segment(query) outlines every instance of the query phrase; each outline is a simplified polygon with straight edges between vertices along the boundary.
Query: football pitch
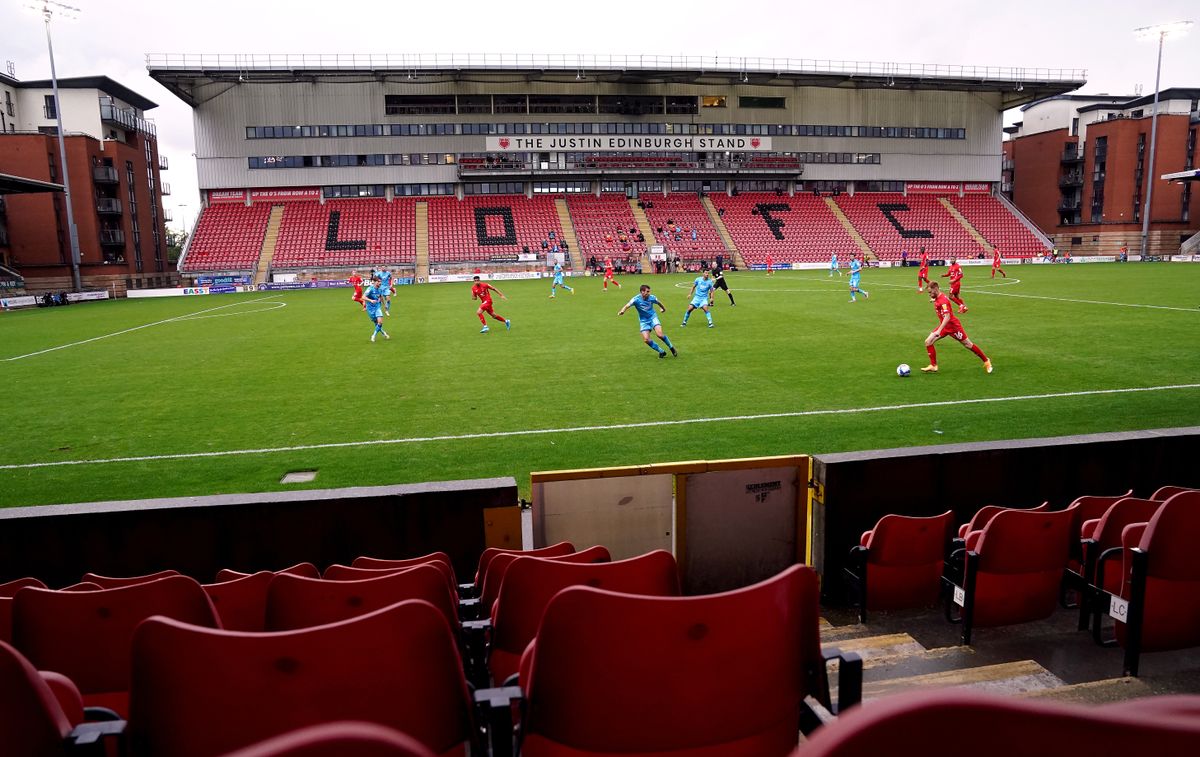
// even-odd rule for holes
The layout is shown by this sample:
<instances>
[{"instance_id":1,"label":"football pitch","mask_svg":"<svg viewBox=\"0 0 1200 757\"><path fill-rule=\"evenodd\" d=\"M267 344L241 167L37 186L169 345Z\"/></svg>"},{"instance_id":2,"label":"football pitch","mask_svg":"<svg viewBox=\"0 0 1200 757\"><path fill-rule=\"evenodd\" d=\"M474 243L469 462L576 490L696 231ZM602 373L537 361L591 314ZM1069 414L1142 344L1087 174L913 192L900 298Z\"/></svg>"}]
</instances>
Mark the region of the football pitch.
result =
<instances>
[{"instance_id":1,"label":"football pitch","mask_svg":"<svg viewBox=\"0 0 1200 757\"><path fill-rule=\"evenodd\" d=\"M992 359L996 371L988 376L975 356L947 338L939 343L939 375L920 374L927 360L922 341L936 324L930 300L915 290L916 269L867 270L862 281L871 298L849 303L846 280L823 271L727 274L737 307L718 289L711 330L700 311L681 329L691 276L626 276L621 290L602 291L599 278L568 279L578 290L549 300L549 281L500 281L495 310L513 321L480 335L469 283L400 287L385 325L392 339L370 343L372 326L346 290L311 290L102 302L0 314L0 382L6 389L0 409L0 506L401 483L512 475L527 497L530 471L684 460L828 452L1200 424L1200 265L1134 264L1010 266L1008 280L990 280L988 267L966 268L964 330ZM637 313L615 314L647 282L668 309L661 322L681 354L661 360L639 339ZM297 469L318 471L311 484L283 485L280 477ZM896 377L900 362L913 366L911 378Z\"/></svg>"}]
</instances>

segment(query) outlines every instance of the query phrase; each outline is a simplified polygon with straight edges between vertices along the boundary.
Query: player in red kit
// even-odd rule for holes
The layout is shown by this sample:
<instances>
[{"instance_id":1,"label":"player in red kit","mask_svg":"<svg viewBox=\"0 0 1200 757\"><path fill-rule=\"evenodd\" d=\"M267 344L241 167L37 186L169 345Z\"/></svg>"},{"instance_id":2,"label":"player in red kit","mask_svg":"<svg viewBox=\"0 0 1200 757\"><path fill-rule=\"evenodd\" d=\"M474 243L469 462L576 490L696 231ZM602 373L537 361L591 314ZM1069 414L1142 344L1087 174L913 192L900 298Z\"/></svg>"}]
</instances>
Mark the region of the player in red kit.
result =
<instances>
[{"instance_id":1,"label":"player in red kit","mask_svg":"<svg viewBox=\"0 0 1200 757\"><path fill-rule=\"evenodd\" d=\"M928 276L929 263L929 259L924 247L920 247L920 265L918 277L918 292L924 291L924 287L930 283Z\"/></svg>"},{"instance_id":2,"label":"player in red kit","mask_svg":"<svg viewBox=\"0 0 1200 757\"><path fill-rule=\"evenodd\" d=\"M615 279L613 266L611 258L606 258L604 262L605 270L603 284L603 290L607 291L610 282L614 284L617 288L621 288L620 283Z\"/></svg>"},{"instance_id":3,"label":"player in red kit","mask_svg":"<svg viewBox=\"0 0 1200 757\"><path fill-rule=\"evenodd\" d=\"M942 275L942 277L949 277L951 290L948 298L959 306L958 313L964 313L968 312L968 308L960 297L961 283L964 275L961 267L953 257L947 273Z\"/></svg>"},{"instance_id":4,"label":"player in red kit","mask_svg":"<svg viewBox=\"0 0 1200 757\"><path fill-rule=\"evenodd\" d=\"M354 290L352 301L360 303L363 309L366 310L366 303L363 296L363 279L355 269L347 280L349 284L353 286Z\"/></svg>"},{"instance_id":5,"label":"player in red kit","mask_svg":"<svg viewBox=\"0 0 1200 757\"><path fill-rule=\"evenodd\" d=\"M773 260L772 256L770 252L768 252L765 259L766 267L766 274L770 277L773 273Z\"/></svg>"},{"instance_id":6,"label":"player in red kit","mask_svg":"<svg viewBox=\"0 0 1200 757\"><path fill-rule=\"evenodd\" d=\"M938 327L927 336L925 344L930 361L929 365L921 370L926 373L937 373L938 369L935 343L946 336L954 339L978 356L983 362L985 372L990 374L993 370L992 363L982 350L967 337L960 322L953 313L950 299L941 292L938 283L929 283L929 296L935 307L935 313L939 321Z\"/></svg>"},{"instance_id":7,"label":"player in red kit","mask_svg":"<svg viewBox=\"0 0 1200 757\"><path fill-rule=\"evenodd\" d=\"M998 248L993 248L993 257L991 277L993 280L998 270L1004 278L1007 278L1007 274L1001 266L1001 256Z\"/></svg>"},{"instance_id":8,"label":"player in red kit","mask_svg":"<svg viewBox=\"0 0 1200 757\"><path fill-rule=\"evenodd\" d=\"M478 318L483 326L480 333L486 333L490 330L486 322L485 313L489 315L494 319L503 322L507 329L511 329L511 321L495 313L493 309L493 302L490 292L494 291L503 299L507 300L506 296L499 290L489 283L479 281L480 277L476 274L473 278L472 295L473 299L479 299L481 303L476 312Z\"/></svg>"}]
</instances>

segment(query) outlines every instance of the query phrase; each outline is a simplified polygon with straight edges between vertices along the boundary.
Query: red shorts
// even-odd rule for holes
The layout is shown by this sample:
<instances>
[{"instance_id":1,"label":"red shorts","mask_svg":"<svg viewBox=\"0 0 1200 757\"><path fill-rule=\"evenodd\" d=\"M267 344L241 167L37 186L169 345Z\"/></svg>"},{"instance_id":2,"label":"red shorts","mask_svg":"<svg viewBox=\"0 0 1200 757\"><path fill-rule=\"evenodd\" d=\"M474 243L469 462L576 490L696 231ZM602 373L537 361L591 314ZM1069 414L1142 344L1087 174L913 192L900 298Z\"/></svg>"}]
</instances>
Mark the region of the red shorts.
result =
<instances>
[{"instance_id":1,"label":"red shorts","mask_svg":"<svg viewBox=\"0 0 1200 757\"><path fill-rule=\"evenodd\" d=\"M954 295L960 294L961 284L956 282L951 285L951 294Z\"/></svg>"},{"instance_id":2,"label":"red shorts","mask_svg":"<svg viewBox=\"0 0 1200 757\"><path fill-rule=\"evenodd\" d=\"M355 289L352 299L353 301L360 302L363 300L363 289Z\"/></svg>"},{"instance_id":3,"label":"red shorts","mask_svg":"<svg viewBox=\"0 0 1200 757\"><path fill-rule=\"evenodd\" d=\"M928 268L921 268L919 271L919 279L923 279L928 281Z\"/></svg>"},{"instance_id":4,"label":"red shorts","mask_svg":"<svg viewBox=\"0 0 1200 757\"><path fill-rule=\"evenodd\" d=\"M960 322L953 318L945 327L937 332L939 338L944 337L948 337L960 342L966 340L967 336Z\"/></svg>"},{"instance_id":5,"label":"red shorts","mask_svg":"<svg viewBox=\"0 0 1200 757\"><path fill-rule=\"evenodd\" d=\"M614 279L614 273L613 269L605 269L604 279Z\"/></svg>"},{"instance_id":6,"label":"red shorts","mask_svg":"<svg viewBox=\"0 0 1200 757\"><path fill-rule=\"evenodd\" d=\"M491 300L487 300L480 303L479 309L487 313L494 315L493 310L493 303Z\"/></svg>"}]
</instances>

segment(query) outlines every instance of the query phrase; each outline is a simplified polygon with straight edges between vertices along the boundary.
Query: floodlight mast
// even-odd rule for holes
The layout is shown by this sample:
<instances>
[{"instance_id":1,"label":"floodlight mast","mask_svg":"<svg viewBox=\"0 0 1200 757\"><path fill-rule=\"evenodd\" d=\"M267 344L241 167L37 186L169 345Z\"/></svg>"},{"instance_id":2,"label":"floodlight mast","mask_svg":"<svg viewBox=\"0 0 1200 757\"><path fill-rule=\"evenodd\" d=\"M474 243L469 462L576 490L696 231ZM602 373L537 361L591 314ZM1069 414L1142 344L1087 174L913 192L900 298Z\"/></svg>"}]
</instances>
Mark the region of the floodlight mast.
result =
<instances>
[{"instance_id":1,"label":"floodlight mast","mask_svg":"<svg viewBox=\"0 0 1200 757\"><path fill-rule=\"evenodd\" d=\"M29 7L43 15L50 62L51 78L57 127L57 137L62 171L71 258L72 278L73 291L79 292L82 288L80 268L81 258L78 235L71 198L69 171L62 117L62 109L57 78L51 33L51 19L56 14L70 18L81 12L79 8L63 4L54 0L36 0Z\"/></svg>"},{"instance_id":2,"label":"floodlight mast","mask_svg":"<svg viewBox=\"0 0 1200 757\"><path fill-rule=\"evenodd\" d=\"M1192 21L1181 21L1139 28L1133 31L1139 39L1158 39L1158 50L1152 116L1152 128L1148 170L1144 174L1147 178L1147 188L1142 217L1141 255L1144 260L1148 252L1148 237L1155 171L1157 125L1163 44L1166 39L1182 37L1192 26Z\"/></svg>"}]
</instances>

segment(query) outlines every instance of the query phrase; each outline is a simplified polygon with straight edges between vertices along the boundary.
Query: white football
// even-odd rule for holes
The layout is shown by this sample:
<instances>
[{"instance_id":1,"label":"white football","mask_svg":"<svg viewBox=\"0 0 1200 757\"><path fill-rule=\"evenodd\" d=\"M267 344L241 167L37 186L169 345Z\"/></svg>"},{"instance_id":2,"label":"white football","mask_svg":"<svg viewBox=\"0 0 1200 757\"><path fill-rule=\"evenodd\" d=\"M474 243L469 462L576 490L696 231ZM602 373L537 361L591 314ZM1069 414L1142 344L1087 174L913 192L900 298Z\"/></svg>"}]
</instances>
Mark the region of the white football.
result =
<instances>
[{"instance_id":1,"label":"white football","mask_svg":"<svg viewBox=\"0 0 1200 757\"><path fill-rule=\"evenodd\" d=\"M896 374L900 377L908 377L911 372L911 367L907 364L900 364L896 369Z\"/></svg>"}]
</instances>

